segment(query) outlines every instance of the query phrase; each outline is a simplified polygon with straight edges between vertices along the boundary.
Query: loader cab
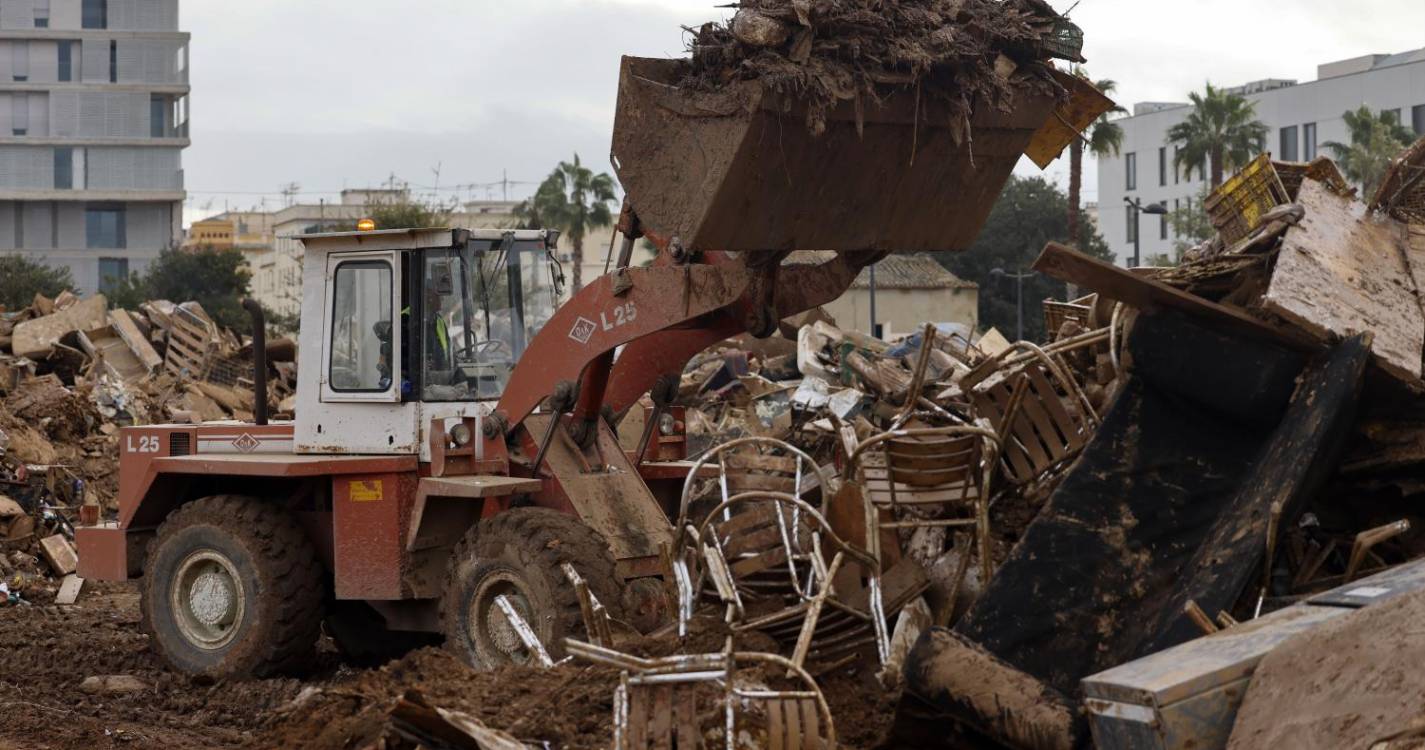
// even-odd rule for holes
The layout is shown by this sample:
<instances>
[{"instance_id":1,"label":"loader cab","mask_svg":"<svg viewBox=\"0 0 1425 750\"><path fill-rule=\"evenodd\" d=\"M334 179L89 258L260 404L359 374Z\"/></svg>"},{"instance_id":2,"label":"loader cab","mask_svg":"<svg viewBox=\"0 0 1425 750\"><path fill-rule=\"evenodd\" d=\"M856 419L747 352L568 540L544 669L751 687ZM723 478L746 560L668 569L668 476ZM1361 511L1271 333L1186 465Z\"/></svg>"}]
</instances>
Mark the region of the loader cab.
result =
<instances>
[{"instance_id":1,"label":"loader cab","mask_svg":"<svg viewBox=\"0 0 1425 750\"><path fill-rule=\"evenodd\" d=\"M523 350L556 309L562 277L551 251L559 234L542 230L413 229L304 235L303 287L298 376L296 443L298 452L351 453L428 453L430 420L482 415L499 399Z\"/></svg>"}]
</instances>

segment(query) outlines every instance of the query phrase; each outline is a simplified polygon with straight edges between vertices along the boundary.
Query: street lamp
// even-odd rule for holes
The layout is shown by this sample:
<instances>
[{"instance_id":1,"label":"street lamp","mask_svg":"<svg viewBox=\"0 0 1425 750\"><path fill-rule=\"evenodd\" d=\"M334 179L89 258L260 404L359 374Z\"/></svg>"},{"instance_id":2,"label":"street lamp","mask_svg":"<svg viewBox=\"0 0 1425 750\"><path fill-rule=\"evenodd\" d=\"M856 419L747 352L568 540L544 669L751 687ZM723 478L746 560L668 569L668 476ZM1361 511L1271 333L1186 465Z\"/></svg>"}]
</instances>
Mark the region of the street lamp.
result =
<instances>
[{"instance_id":1,"label":"street lamp","mask_svg":"<svg viewBox=\"0 0 1425 750\"><path fill-rule=\"evenodd\" d=\"M1035 273L1031 272L1008 273L1001 268L995 268L990 270L990 275L995 277L1012 278L1016 280L1016 308L1017 312L1016 325L1016 340L1022 341L1024 337L1023 328L1023 298L1022 283L1024 279L1032 277Z\"/></svg>"},{"instance_id":2,"label":"street lamp","mask_svg":"<svg viewBox=\"0 0 1425 750\"><path fill-rule=\"evenodd\" d=\"M1134 241L1133 267L1138 267L1140 263L1140 239L1141 231L1140 220L1141 214L1158 215L1164 215L1168 213L1166 201L1145 206L1142 203L1141 199L1134 200L1125 196L1124 201L1133 211L1132 225Z\"/></svg>"}]
</instances>

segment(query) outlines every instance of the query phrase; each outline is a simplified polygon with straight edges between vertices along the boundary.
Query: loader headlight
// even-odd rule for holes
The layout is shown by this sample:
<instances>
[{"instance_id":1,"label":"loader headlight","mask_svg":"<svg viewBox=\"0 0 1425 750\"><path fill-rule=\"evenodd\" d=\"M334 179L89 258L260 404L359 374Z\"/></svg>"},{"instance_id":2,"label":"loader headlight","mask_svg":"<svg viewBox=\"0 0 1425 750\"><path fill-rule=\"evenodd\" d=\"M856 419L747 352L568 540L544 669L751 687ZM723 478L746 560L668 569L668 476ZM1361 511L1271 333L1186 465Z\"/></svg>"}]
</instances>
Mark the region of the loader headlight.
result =
<instances>
[{"instance_id":1,"label":"loader headlight","mask_svg":"<svg viewBox=\"0 0 1425 750\"><path fill-rule=\"evenodd\" d=\"M472 433L469 427L465 423L461 422L451 427L448 432L448 436L453 444L458 447L463 447L469 444L472 439Z\"/></svg>"},{"instance_id":2,"label":"loader headlight","mask_svg":"<svg viewBox=\"0 0 1425 750\"><path fill-rule=\"evenodd\" d=\"M659 430L662 435L667 436L675 435L677 428L677 423L672 414L668 413L663 413L659 420Z\"/></svg>"}]
</instances>

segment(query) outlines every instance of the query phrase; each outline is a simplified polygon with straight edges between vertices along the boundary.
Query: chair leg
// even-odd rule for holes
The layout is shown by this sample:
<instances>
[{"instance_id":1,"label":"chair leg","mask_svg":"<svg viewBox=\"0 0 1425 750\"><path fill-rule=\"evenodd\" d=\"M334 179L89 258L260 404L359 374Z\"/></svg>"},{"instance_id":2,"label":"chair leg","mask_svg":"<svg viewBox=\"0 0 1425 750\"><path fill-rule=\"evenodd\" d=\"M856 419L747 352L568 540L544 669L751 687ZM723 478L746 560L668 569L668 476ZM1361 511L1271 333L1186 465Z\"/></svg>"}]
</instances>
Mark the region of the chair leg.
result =
<instances>
[{"instance_id":1,"label":"chair leg","mask_svg":"<svg viewBox=\"0 0 1425 750\"><path fill-rule=\"evenodd\" d=\"M809 605L793 652L792 661L799 668L803 666L824 603L832 588L832 582L844 559L844 553L838 552L834 557L820 588L818 592Z\"/></svg>"},{"instance_id":2,"label":"chair leg","mask_svg":"<svg viewBox=\"0 0 1425 750\"><path fill-rule=\"evenodd\" d=\"M988 501L985 493L981 492L976 501L976 510L977 520L976 527L981 567L981 587L987 585L992 574L992 562L990 556L990 533L988 513Z\"/></svg>"}]
</instances>

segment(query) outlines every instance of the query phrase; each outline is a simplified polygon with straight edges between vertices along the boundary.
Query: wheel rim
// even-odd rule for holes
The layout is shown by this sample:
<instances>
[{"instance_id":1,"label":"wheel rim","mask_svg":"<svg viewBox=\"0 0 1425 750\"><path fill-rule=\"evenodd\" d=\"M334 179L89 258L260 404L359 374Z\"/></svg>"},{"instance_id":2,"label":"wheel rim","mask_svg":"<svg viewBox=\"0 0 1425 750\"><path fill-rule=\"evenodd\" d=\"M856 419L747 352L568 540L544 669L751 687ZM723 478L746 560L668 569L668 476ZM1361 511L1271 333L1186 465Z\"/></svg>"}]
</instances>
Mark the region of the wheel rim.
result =
<instances>
[{"instance_id":1,"label":"wheel rim","mask_svg":"<svg viewBox=\"0 0 1425 750\"><path fill-rule=\"evenodd\" d=\"M470 635L477 648L477 652L491 655L506 662L516 664L526 664L531 662L532 656L497 602L497 597L503 595L532 629L536 624L532 608L519 580L513 574L497 573L486 577L480 584L471 600L467 617L472 626Z\"/></svg>"},{"instance_id":2,"label":"wheel rim","mask_svg":"<svg viewBox=\"0 0 1425 750\"><path fill-rule=\"evenodd\" d=\"M228 557L214 550L199 550L188 555L180 564L171 584L169 600L176 624L183 637L196 647L206 650L218 650L229 644L236 635L245 610L245 596L236 567Z\"/></svg>"}]
</instances>

